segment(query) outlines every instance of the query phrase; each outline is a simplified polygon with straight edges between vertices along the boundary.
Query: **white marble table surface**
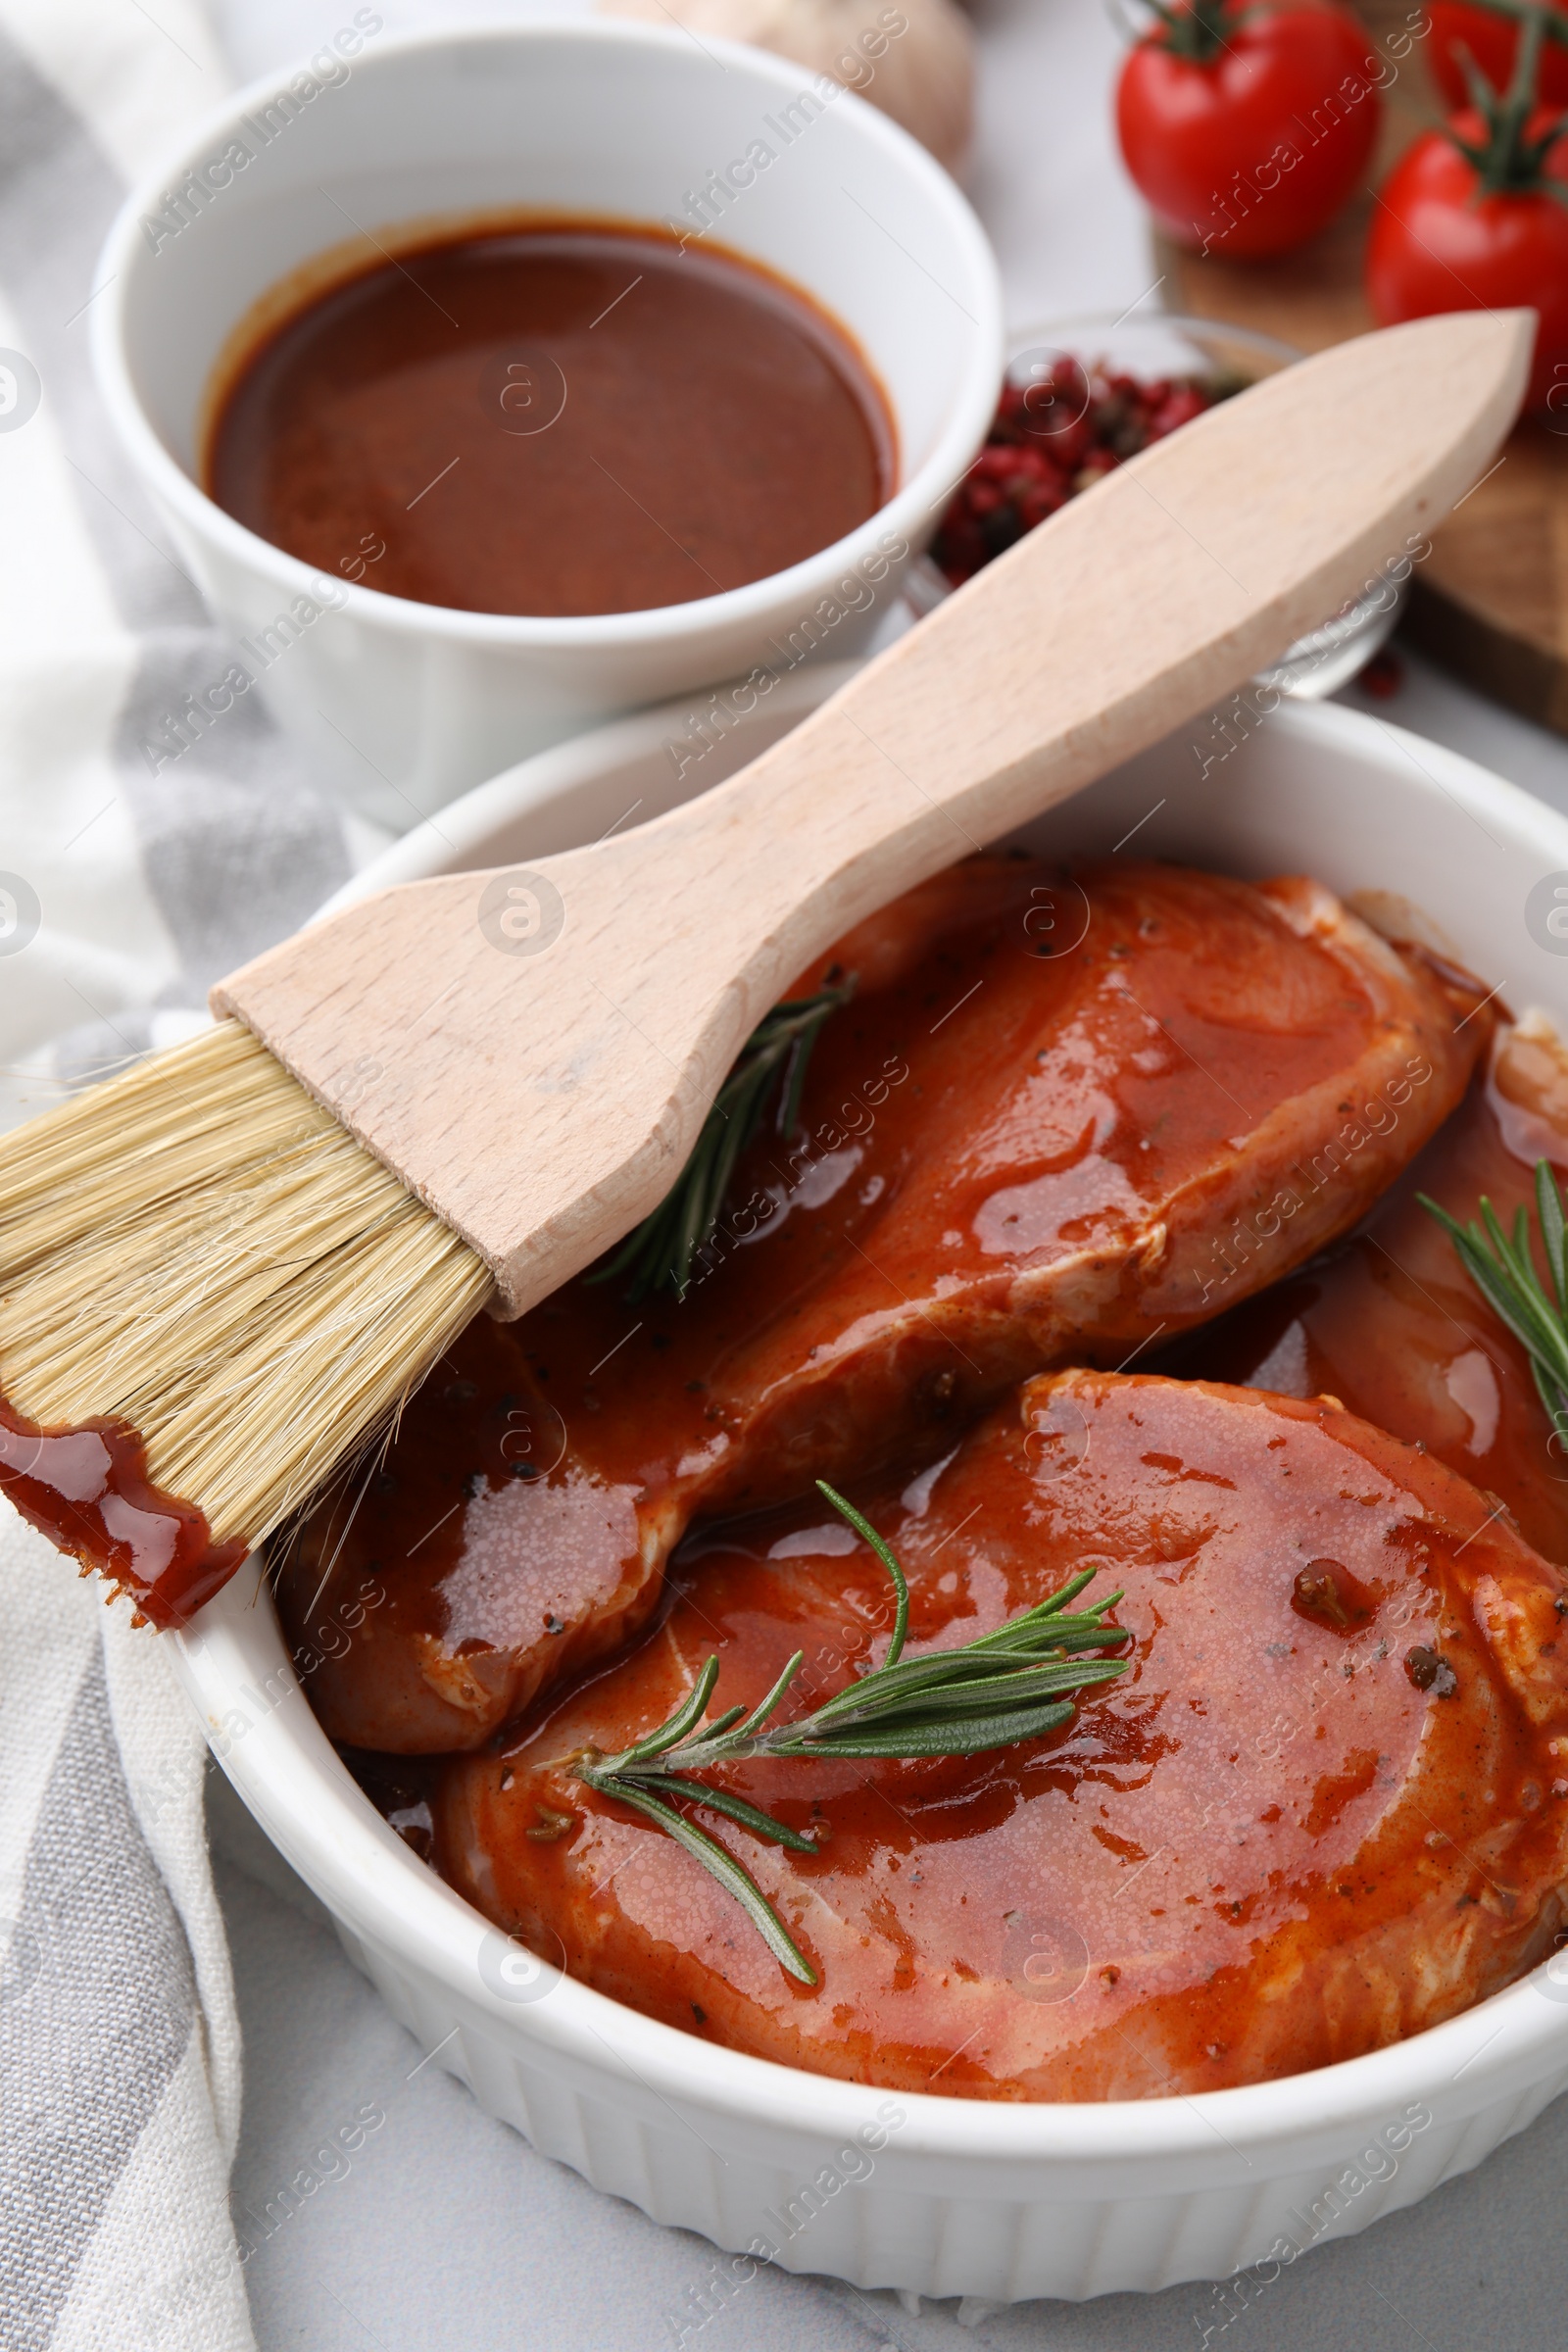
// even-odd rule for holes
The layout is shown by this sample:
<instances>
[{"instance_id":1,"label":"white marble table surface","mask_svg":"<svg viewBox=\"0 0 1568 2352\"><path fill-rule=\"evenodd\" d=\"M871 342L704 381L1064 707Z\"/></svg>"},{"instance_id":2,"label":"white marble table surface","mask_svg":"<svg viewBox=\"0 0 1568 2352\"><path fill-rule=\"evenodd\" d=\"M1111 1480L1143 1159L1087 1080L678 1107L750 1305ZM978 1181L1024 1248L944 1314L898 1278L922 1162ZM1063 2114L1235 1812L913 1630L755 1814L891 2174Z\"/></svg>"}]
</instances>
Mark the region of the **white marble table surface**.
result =
<instances>
[{"instance_id":1,"label":"white marble table surface","mask_svg":"<svg viewBox=\"0 0 1568 2352\"><path fill-rule=\"evenodd\" d=\"M247 2271L261 2352L674 2352L667 2317L706 2277L711 2250L598 2193L487 2117L392 2021L343 1956L318 1906L269 1848L215 1774L212 1812L245 2030L246 2114L234 2180L235 2206L255 2218L326 2136L370 2103L385 2115L345 2177L327 2182L262 2242ZM926 2352L980 2345L1014 2352L1194 2352L1204 2343L1250 2352L1466 2352L1479 2341L1508 2352L1562 2343L1568 2257L1560 2185L1568 2174L1568 2101L1471 2176L1355 2239L1323 2247L1279 2279L1263 2306L1228 2327L1215 2290L1201 2284L1080 2305L904 2307L898 2298L766 2270L699 2338L703 2352ZM1118 35L1100 0L979 0L981 128L969 188L1001 256L1014 324L1079 310L1121 310L1147 294L1153 279L1141 214L1118 172L1107 119ZM1379 714L1455 746L1568 812L1568 747L1410 661L1403 687ZM237 74L247 76L316 47L343 19L341 0L209 0ZM571 0L377 0L388 24L568 14Z\"/></svg>"}]
</instances>

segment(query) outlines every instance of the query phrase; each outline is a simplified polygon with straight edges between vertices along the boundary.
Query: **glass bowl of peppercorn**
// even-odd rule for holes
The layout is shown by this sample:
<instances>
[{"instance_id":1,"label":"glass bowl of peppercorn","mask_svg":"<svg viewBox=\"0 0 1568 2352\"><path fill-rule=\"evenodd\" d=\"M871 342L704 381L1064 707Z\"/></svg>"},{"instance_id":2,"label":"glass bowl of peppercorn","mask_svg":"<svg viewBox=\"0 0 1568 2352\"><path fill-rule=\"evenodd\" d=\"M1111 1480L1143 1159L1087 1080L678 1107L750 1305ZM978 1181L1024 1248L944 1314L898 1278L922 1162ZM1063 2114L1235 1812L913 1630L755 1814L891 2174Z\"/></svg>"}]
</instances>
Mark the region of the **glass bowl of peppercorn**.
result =
<instances>
[{"instance_id":1,"label":"glass bowl of peppercorn","mask_svg":"<svg viewBox=\"0 0 1568 2352\"><path fill-rule=\"evenodd\" d=\"M1014 335L999 407L985 444L951 498L929 553L906 578L906 598L921 615L1071 499L1148 446L1252 383L1304 356L1283 341L1218 321L1144 311L1118 318L1092 316L1058 320ZM1321 700L1347 684L1382 645L1395 625L1403 592L1400 580L1381 575L1318 628L1292 645L1254 683L1299 699Z\"/></svg>"}]
</instances>

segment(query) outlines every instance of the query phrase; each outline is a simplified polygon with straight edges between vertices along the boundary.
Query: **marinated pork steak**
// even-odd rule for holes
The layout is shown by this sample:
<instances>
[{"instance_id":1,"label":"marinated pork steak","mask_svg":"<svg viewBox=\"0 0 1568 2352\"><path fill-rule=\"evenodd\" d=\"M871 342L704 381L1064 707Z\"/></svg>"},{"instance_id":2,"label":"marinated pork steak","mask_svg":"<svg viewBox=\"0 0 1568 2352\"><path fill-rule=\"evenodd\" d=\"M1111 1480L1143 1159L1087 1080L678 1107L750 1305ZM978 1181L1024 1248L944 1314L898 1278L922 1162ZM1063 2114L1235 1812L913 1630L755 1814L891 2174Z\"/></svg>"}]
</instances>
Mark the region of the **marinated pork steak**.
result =
<instances>
[{"instance_id":1,"label":"marinated pork steak","mask_svg":"<svg viewBox=\"0 0 1568 2352\"><path fill-rule=\"evenodd\" d=\"M1416 1199L1423 1192L1467 1224L1486 1194L1508 1229L1520 1204L1534 1212L1534 1166L1541 1156L1568 1169L1568 1051L1542 1015L1499 1033L1487 1071L1475 1079L1463 1104L1379 1204L1364 1227L1321 1264L1304 1269L1198 1335L1180 1353L1182 1372L1301 1396L1329 1394L1407 1442L1420 1443L1508 1509L1527 1541L1551 1560L1568 1564L1568 1460L1539 1397L1526 1353L1466 1276L1447 1236Z\"/></svg>"},{"instance_id":2,"label":"marinated pork steak","mask_svg":"<svg viewBox=\"0 0 1568 2352\"><path fill-rule=\"evenodd\" d=\"M679 1492L601 1472L589 1455L567 1444L560 1416L538 1400L514 1326L480 1315L419 1393L386 1460L318 1508L281 1563L276 1592L297 1668L328 1735L352 1745L416 1756L473 1746L549 1684L612 1651L640 1627L658 1598L664 1563L687 1519ZM339 1604L346 1593L355 1614L349 1626Z\"/></svg>"},{"instance_id":3,"label":"marinated pork steak","mask_svg":"<svg viewBox=\"0 0 1568 2352\"><path fill-rule=\"evenodd\" d=\"M572 1779L567 1761L587 1746L613 1753L665 1719L711 1652L722 1668L712 1706L756 1702L797 1646L808 1663L784 1707L803 1714L884 1654L889 1583L867 1548L817 1504L717 1532L666 1617L638 1649L498 1752L449 1761L434 1804L438 1866L480 1909L603 1991L687 2031L798 2068L904 2088L1000 2100L1150 2097L1256 2082L1348 2058L1423 2029L1496 1989L1551 1948L1568 1849L1568 1672L1564 1581L1452 1471L1338 1408L1209 1385L1073 1370L1030 1383L926 1475L867 1502L912 1585L911 1652L972 1640L1091 1566L1133 1639L1130 1673L1083 1698L1074 1722L1034 1741L975 1758L862 1763L754 1759L707 1776L818 1838L819 1855L790 1854L714 1814L697 1815L751 1871L820 1977L813 1990L785 1975L739 1905L664 1834Z\"/></svg>"},{"instance_id":4,"label":"marinated pork steak","mask_svg":"<svg viewBox=\"0 0 1568 2352\"><path fill-rule=\"evenodd\" d=\"M1103 864L1069 879L1033 860L983 857L940 875L848 936L795 993L853 972L857 995L821 1031L794 1137L763 1134L742 1161L721 1230L686 1292L627 1304L623 1284L578 1279L505 1332L477 1324L413 1402L379 1478L311 1523L280 1579L290 1634L307 1643L340 1578L387 1595L310 1686L326 1729L351 1744L406 1753L475 1746L562 1668L609 1651L655 1600L666 1548L693 1514L763 1507L828 1478L917 1455L945 1426L960 1428L1025 1375L1063 1359L1115 1363L1270 1283L1350 1226L1458 1102L1489 1024L1478 988L1394 950L1310 881L1249 884L1157 864Z\"/></svg>"}]
</instances>

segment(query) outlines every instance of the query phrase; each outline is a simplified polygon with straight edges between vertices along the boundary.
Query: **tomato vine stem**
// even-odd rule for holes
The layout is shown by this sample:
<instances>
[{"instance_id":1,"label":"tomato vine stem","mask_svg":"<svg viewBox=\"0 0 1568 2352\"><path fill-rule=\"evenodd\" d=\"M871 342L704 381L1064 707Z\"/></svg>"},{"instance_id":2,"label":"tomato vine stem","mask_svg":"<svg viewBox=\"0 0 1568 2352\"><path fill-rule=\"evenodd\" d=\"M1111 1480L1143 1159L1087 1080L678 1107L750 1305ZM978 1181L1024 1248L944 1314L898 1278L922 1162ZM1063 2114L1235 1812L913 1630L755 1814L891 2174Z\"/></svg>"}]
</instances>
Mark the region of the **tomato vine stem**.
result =
<instances>
[{"instance_id":1,"label":"tomato vine stem","mask_svg":"<svg viewBox=\"0 0 1568 2352\"><path fill-rule=\"evenodd\" d=\"M1190 0L1190 5L1179 7L1167 0L1144 0L1158 21L1148 37L1179 58L1200 65L1213 63L1229 46L1229 35L1249 17L1256 13L1255 5L1242 5L1239 0Z\"/></svg>"},{"instance_id":2,"label":"tomato vine stem","mask_svg":"<svg viewBox=\"0 0 1568 2352\"><path fill-rule=\"evenodd\" d=\"M1496 89L1487 78L1466 44L1454 42L1454 54L1463 72L1475 112L1481 117L1485 133L1481 140L1467 140L1450 123L1448 136L1478 172L1473 204L1496 194L1546 193L1568 204L1568 190L1546 171L1546 161L1568 119L1559 113L1532 136L1529 125L1537 110L1541 51L1547 30L1557 31L1541 0L1517 0L1517 4L1499 12L1519 20L1521 30L1513 73L1506 91Z\"/></svg>"}]
</instances>

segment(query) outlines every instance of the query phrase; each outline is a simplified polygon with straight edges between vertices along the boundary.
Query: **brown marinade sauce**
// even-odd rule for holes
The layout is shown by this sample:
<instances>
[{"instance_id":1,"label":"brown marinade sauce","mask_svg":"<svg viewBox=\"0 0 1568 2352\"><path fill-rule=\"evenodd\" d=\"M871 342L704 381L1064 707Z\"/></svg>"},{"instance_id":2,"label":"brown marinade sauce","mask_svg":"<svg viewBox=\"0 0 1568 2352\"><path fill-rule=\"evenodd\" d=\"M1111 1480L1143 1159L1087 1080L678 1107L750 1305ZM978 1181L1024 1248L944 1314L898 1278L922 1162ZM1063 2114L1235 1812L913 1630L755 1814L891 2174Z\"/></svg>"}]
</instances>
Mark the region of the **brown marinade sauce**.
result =
<instances>
[{"instance_id":1,"label":"brown marinade sauce","mask_svg":"<svg viewBox=\"0 0 1568 2352\"><path fill-rule=\"evenodd\" d=\"M895 486L895 439L884 395L846 331L794 287L731 254L683 248L662 231L625 224L548 221L472 233L402 252L306 300L248 353L220 402L207 453L204 484L219 505L261 536L328 574L424 603L482 612L562 616L632 612L699 599L771 575L828 547L874 514Z\"/></svg>"},{"instance_id":2,"label":"brown marinade sauce","mask_svg":"<svg viewBox=\"0 0 1568 2352\"><path fill-rule=\"evenodd\" d=\"M148 1481L144 1441L127 1423L97 1418L74 1427L46 1429L28 1420L0 1396L0 1490L24 1519L86 1569L96 1569L130 1595L138 1613L163 1631L181 1626L226 1582L249 1548L242 1538L215 1545L206 1518L196 1506L173 1496Z\"/></svg>"}]
</instances>

